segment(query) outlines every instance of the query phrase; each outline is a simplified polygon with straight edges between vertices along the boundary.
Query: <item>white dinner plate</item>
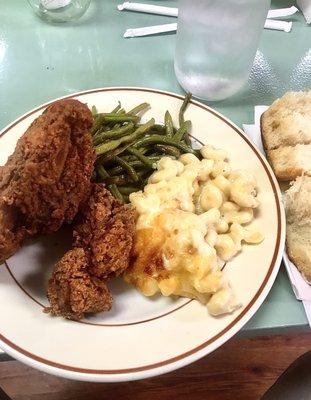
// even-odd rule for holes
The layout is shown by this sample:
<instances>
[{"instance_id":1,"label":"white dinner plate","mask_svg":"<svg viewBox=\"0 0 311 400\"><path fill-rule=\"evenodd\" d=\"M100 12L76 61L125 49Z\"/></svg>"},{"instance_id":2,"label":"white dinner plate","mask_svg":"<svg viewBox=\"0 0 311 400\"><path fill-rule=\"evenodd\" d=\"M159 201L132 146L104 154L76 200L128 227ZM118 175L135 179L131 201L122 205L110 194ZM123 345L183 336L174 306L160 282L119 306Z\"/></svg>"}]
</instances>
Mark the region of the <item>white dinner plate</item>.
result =
<instances>
[{"instance_id":1,"label":"white dinner plate","mask_svg":"<svg viewBox=\"0 0 311 400\"><path fill-rule=\"evenodd\" d=\"M184 366L210 353L224 343L243 327L260 307L269 292L278 272L284 246L285 229L284 216L278 184L266 160L239 128L223 116L207 106L192 100L186 112L186 118L193 122L192 135L200 141L228 150L232 167L246 169L256 177L261 205L256 214L256 223L266 238L259 246L244 245L242 252L226 265L225 271L242 306L232 314L215 318L209 315L206 308L197 302L182 298L174 299L160 297L146 298L120 279L110 285L115 300L111 311L93 316L79 322L64 320L43 313L43 307L48 304L45 292L46 283L54 264L70 246L70 232L62 230L56 234L29 241L0 268L0 345L3 350L15 358L45 372L72 379L102 382L128 381L158 375ZM112 110L119 99L126 110L142 102L150 102L151 108L144 118L156 117L157 122L163 122L165 110L170 110L177 125L178 113L183 97L175 94L152 89L138 88L104 88L81 92L67 97L75 97L89 106L96 105L99 111ZM17 140L25 131L31 122L42 113L49 103L40 106L19 118L0 133L0 166L14 150Z\"/></svg>"}]
</instances>

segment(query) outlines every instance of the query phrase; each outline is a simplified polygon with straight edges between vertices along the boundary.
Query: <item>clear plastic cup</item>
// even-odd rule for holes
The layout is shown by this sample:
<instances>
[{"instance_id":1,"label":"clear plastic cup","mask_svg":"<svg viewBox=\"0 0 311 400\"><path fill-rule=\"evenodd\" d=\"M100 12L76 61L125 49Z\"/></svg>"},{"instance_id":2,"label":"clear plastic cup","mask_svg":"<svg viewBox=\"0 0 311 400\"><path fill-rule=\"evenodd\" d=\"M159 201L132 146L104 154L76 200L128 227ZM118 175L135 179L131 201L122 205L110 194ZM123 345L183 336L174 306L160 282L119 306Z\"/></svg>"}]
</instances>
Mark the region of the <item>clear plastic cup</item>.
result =
<instances>
[{"instance_id":1,"label":"clear plastic cup","mask_svg":"<svg viewBox=\"0 0 311 400\"><path fill-rule=\"evenodd\" d=\"M73 21L81 17L85 13L88 8L90 4L91 0L28 0L29 4L37 15L44 20L48 22L57 23L61 23Z\"/></svg>"},{"instance_id":2,"label":"clear plastic cup","mask_svg":"<svg viewBox=\"0 0 311 400\"><path fill-rule=\"evenodd\" d=\"M244 84L248 78L253 62L270 5L270 0L179 0L178 21L174 66L176 76L180 84L186 91L190 91L195 97L211 101L222 100L236 93Z\"/></svg>"}]
</instances>

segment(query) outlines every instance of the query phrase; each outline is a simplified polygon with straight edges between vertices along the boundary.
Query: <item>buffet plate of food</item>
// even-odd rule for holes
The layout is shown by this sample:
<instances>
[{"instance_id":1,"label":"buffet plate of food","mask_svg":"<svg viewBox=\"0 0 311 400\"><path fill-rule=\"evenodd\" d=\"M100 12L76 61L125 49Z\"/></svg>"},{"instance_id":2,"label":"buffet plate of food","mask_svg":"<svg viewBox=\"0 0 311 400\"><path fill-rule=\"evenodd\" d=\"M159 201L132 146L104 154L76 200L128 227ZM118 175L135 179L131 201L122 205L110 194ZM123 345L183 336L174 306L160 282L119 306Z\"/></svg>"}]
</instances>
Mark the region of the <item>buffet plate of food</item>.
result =
<instances>
[{"instance_id":1,"label":"buffet plate of food","mask_svg":"<svg viewBox=\"0 0 311 400\"><path fill-rule=\"evenodd\" d=\"M0 260L0 310L1 314L0 343L3 350L17 359L46 372L72 379L102 382L128 381L162 374L184 366L210 353L228 340L246 324L262 304L271 289L281 262L285 238L284 214L279 186L267 161L241 130L225 117L211 108L186 96L145 88L122 87L95 89L77 93L40 106L20 117L0 133Z\"/></svg>"}]
</instances>

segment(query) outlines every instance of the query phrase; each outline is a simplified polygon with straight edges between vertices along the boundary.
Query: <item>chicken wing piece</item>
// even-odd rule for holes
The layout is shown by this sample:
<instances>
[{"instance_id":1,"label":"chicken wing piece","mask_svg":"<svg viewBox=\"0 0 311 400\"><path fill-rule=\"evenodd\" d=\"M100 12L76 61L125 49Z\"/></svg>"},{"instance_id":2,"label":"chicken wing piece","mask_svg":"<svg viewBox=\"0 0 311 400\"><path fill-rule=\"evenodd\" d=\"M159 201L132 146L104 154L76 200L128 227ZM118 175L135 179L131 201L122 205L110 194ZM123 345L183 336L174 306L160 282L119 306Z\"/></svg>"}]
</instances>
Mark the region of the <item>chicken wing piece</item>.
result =
<instances>
[{"instance_id":1,"label":"chicken wing piece","mask_svg":"<svg viewBox=\"0 0 311 400\"><path fill-rule=\"evenodd\" d=\"M90 196L79 214L73 233L74 238L73 249L67 253L56 266L48 285L48 297L50 301L50 307L45 310L55 315L61 315L70 319L81 319L85 313L105 311L110 310L112 299L105 284L107 280L124 272L129 265L135 227L133 210L127 206L122 205L101 185L93 183Z\"/></svg>"},{"instance_id":2,"label":"chicken wing piece","mask_svg":"<svg viewBox=\"0 0 311 400\"><path fill-rule=\"evenodd\" d=\"M30 126L25 133L18 141L14 152L9 158L5 166L0 168L0 263L14 253L21 244L25 237L40 233L48 233L58 230L63 223L71 223L81 204L88 197L95 156L89 131L92 125L92 115L87 106L74 99L67 99L58 101L49 106Z\"/></svg>"},{"instance_id":3,"label":"chicken wing piece","mask_svg":"<svg viewBox=\"0 0 311 400\"><path fill-rule=\"evenodd\" d=\"M60 315L66 318L76 320L81 319L85 313L93 313L110 310L112 303L112 297L105 283L92 276L88 273L88 257L83 248L75 248L65 254L61 260L57 263L48 287L48 297L50 301L51 307L46 309L45 311L57 316Z\"/></svg>"},{"instance_id":4,"label":"chicken wing piece","mask_svg":"<svg viewBox=\"0 0 311 400\"><path fill-rule=\"evenodd\" d=\"M73 234L75 247L82 247L89 252L90 262L90 273L98 278L105 279L117 276L121 274L128 268L133 241L135 226L133 209L123 205L110 194L110 192L101 185L94 184L92 188L92 194L87 203L79 215Z\"/></svg>"}]
</instances>

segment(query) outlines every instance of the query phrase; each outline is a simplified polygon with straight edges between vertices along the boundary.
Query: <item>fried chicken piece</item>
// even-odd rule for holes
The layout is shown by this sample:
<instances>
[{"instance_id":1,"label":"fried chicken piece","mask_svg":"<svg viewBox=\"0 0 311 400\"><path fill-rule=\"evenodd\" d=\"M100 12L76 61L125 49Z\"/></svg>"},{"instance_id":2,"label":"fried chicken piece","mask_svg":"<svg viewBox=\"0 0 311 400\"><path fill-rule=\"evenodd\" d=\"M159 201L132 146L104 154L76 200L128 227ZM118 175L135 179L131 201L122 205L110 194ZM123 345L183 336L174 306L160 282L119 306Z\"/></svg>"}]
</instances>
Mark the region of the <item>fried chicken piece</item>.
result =
<instances>
[{"instance_id":1,"label":"fried chicken piece","mask_svg":"<svg viewBox=\"0 0 311 400\"><path fill-rule=\"evenodd\" d=\"M0 207L0 264L7 258L14 254L16 252L27 235L27 231L23 224L23 215L13 208L2 204Z\"/></svg>"},{"instance_id":2,"label":"fried chicken piece","mask_svg":"<svg viewBox=\"0 0 311 400\"><path fill-rule=\"evenodd\" d=\"M78 222L75 226L73 234L74 240L74 247L82 247L88 251L90 259L90 273L99 278L105 279L121 275L128 268L131 249L132 249L135 226L133 211L127 206L122 205L119 201L112 196L109 191L101 185L93 185L92 194L87 204L81 211Z\"/></svg>"},{"instance_id":3,"label":"fried chicken piece","mask_svg":"<svg viewBox=\"0 0 311 400\"><path fill-rule=\"evenodd\" d=\"M25 133L18 141L14 152L9 158L5 166L0 168L0 263L14 253L21 244L25 237L40 233L48 233L58 230L63 223L71 223L81 204L88 196L95 155L89 131L92 125L92 115L87 106L74 99L67 99L58 101L49 106L30 126Z\"/></svg>"},{"instance_id":4,"label":"fried chicken piece","mask_svg":"<svg viewBox=\"0 0 311 400\"><path fill-rule=\"evenodd\" d=\"M63 316L69 319L77 320L82 318L85 313L93 313L110 310L112 303L112 297L105 283L96 278L91 276L88 272L88 257L83 248L76 248L67 252L60 261L56 264L53 276L49 282L48 295L51 305L51 309L47 309L46 311L58 316L59 315Z\"/></svg>"},{"instance_id":5,"label":"fried chicken piece","mask_svg":"<svg viewBox=\"0 0 311 400\"><path fill-rule=\"evenodd\" d=\"M120 204L103 185L93 184L90 197L80 212L73 233L73 249L67 253L56 266L48 285L48 297L50 301L50 307L45 310L55 315L61 315L70 319L81 319L85 313L105 311L110 309L112 300L105 282L111 278L119 275L128 269L133 242L135 226L134 219L134 214L131 208ZM102 301L97 297L102 290Z\"/></svg>"}]
</instances>

